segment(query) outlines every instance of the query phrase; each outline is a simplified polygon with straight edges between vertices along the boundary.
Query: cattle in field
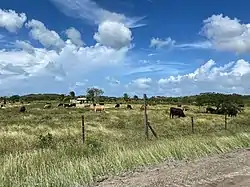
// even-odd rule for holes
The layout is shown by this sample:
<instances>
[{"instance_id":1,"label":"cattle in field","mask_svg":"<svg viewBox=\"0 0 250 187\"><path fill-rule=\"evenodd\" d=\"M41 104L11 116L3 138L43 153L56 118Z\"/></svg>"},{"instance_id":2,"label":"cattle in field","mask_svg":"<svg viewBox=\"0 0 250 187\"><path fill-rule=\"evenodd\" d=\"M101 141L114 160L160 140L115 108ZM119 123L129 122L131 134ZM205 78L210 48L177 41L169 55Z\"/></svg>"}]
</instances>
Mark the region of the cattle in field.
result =
<instances>
[{"instance_id":1,"label":"cattle in field","mask_svg":"<svg viewBox=\"0 0 250 187\"><path fill-rule=\"evenodd\" d=\"M1 108L5 107L3 106L5 105L1 104Z\"/></svg>"},{"instance_id":2,"label":"cattle in field","mask_svg":"<svg viewBox=\"0 0 250 187\"><path fill-rule=\"evenodd\" d=\"M98 105L100 106L95 106L94 109L95 112L100 111L100 112L105 110L105 109L104 105Z\"/></svg>"},{"instance_id":3,"label":"cattle in field","mask_svg":"<svg viewBox=\"0 0 250 187\"><path fill-rule=\"evenodd\" d=\"M238 107L244 108L244 104L239 104Z\"/></svg>"},{"instance_id":4,"label":"cattle in field","mask_svg":"<svg viewBox=\"0 0 250 187\"><path fill-rule=\"evenodd\" d=\"M129 103L127 106L127 109L132 109L132 107Z\"/></svg>"},{"instance_id":5,"label":"cattle in field","mask_svg":"<svg viewBox=\"0 0 250 187\"><path fill-rule=\"evenodd\" d=\"M178 108L171 107L170 110L170 118L174 118L172 117L177 116L180 118L181 117L186 117L182 109Z\"/></svg>"},{"instance_id":6,"label":"cattle in field","mask_svg":"<svg viewBox=\"0 0 250 187\"><path fill-rule=\"evenodd\" d=\"M180 104L178 104L177 107L182 107L182 105Z\"/></svg>"},{"instance_id":7,"label":"cattle in field","mask_svg":"<svg viewBox=\"0 0 250 187\"><path fill-rule=\"evenodd\" d=\"M68 106L71 107L76 107L76 103L72 103Z\"/></svg>"},{"instance_id":8,"label":"cattle in field","mask_svg":"<svg viewBox=\"0 0 250 187\"><path fill-rule=\"evenodd\" d=\"M26 110L25 106L21 106L19 110L19 112L24 113Z\"/></svg>"},{"instance_id":9,"label":"cattle in field","mask_svg":"<svg viewBox=\"0 0 250 187\"><path fill-rule=\"evenodd\" d=\"M216 109L209 107L206 108L206 113L216 114L214 113L216 113Z\"/></svg>"},{"instance_id":10,"label":"cattle in field","mask_svg":"<svg viewBox=\"0 0 250 187\"><path fill-rule=\"evenodd\" d=\"M50 104L46 104L45 106L44 104L44 109L52 108L51 107L51 105Z\"/></svg>"},{"instance_id":11,"label":"cattle in field","mask_svg":"<svg viewBox=\"0 0 250 187\"><path fill-rule=\"evenodd\" d=\"M120 106L120 104L118 102L115 106L115 108L119 108Z\"/></svg>"},{"instance_id":12,"label":"cattle in field","mask_svg":"<svg viewBox=\"0 0 250 187\"><path fill-rule=\"evenodd\" d=\"M63 106L66 108L66 107L70 107L70 104L66 103L65 102Z\"/></svg>"},{"instance_id":13,"label":"cattle in field","mask_svg":"<svg viewBox=\"0 0 250 187\"><path fill-rule=\"evenodd\" d=\"M231 117L236 117L238 113L238 110L234 109L229 109L228 112L228 116Z\"/></svg>"},{"instance_id":14,"label":"cattle in field","mask_svg":"<svg viewBox=\"0 0 250 187\"><path fill-rule=\"evenodd\" d=\"M56 106L59 107L63 106L63 103L60 103Z\"/></svg>"}]
</instances>

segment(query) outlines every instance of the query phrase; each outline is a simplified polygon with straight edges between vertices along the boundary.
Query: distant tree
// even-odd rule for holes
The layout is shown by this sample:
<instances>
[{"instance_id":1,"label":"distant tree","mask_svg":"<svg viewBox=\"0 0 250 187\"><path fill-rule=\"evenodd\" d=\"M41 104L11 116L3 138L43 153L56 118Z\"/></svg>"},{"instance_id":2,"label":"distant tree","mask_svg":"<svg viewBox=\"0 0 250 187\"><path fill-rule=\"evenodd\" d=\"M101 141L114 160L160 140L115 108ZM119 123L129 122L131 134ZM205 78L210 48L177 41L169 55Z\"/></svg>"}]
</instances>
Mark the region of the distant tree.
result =
<instances>
[{"instance_id":1,"label":"distant tree","mask_svg":"<svg viewBox=\"0 0 250 187\"><path fill-rule=\"evenodd\" d=\"M102 89L96 88L87 88L87 92L86 90L87 94L86 95L88 100L92 100L90 101L94 102L96 101L100 98L98 97L104 94L104 91Z\"/></svg>"},{"instance_id":2,"label":"distant tree","mask_svg":"<svg viewBox=\"0 0 250 187\"><path fill-rule=\"evenodd\" d=\"M135 95L133 96L134 100L138 101L137 100L139 99L137 95Z\"/></svg>"},{"instance_id":3,"label":"distant tree","mask_svg":"<svg viewBox=\"0 0 250 187\"><path fill-rule=\"evenodd\" d=\"M74 91L70 91L70 93L69 93L72 99L76 98L75 97L75 92Z\"/></svg>"},{"instance_id":4,"label":"distant tree","mask_svg":"<svg viewBox=\"0 0 250 187\"><path fill-rule=\"evenodd\" d=\"M124 93L123 97L124 101L128 102L127 101L129 100L129 97L127 93Z\"/></svg>"},{"instance_id":5,"label":"distant tree","mask_svg":"<svg viewBox=\"0 0 250 187\"><path fill-rule=\"evenodd\" d=\"M20 96L18 95L13 95L8 99L13 102L18 102L20 100Z\"/></svg>"}]
</instances>

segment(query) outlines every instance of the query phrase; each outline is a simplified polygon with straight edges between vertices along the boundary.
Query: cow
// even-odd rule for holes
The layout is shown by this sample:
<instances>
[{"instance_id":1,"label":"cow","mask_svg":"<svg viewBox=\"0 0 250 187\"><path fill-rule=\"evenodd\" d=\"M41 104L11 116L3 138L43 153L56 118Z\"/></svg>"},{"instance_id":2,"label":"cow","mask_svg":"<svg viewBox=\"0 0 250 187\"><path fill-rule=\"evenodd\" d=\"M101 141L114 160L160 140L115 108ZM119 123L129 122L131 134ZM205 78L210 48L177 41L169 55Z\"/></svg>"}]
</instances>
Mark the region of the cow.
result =
<instances>
[{"instance_id":1,"label":"cow","mask_svg":"<svg viewBox=\"0 0 250 187\"><path fill-rule=\"evenodd\" d=\"M104 105L98 105L100 106L95 106L94 109L95 112L100 111L100 112L105 110Z\"/></svg>"},{"instance_id":2,"label":"cow","mask_svg":"<svg viewBox=\"0 0 250 187\"><path fill-rule=\"evenodd\" d=\"M127 106L127 109L132 109L132 107L129 103Z\"/></svg>"},{"instance_id":3,"label":"cow","mask_svg":"<svg viewBox=\"0 0 250 187\"><path fill-rule=\"evenodd\" d=\"M45 106L44 104L44 109L52 108L51 107L51 105L50 104L46 104Z\"/></svg>"},{"instance_id":4,"label":"cow","mask_svg":"<svg viewBox=\"0 0 250 187\"><path fill-rule=\"evenodd\" d=\"M120 106L120 104L118 102L115 106L115 108L119 108Z\"/></svg>"},{"instance_id":5,"label":"cow","mask_svg":"<svg viewBox=\"0 0 250 187\"><path fill-rule=\"evenodd\" d=\"M228 112L228 116L231 117L236 117L238 113L238 110L236 109L229 109Z\"/></svg>"},{"instance_id":6,"label":"cow","mask_svg":"<svg viewBox=\"0 0 250 187\"><path fill-rule=\"evenodd\" d=\"M5 105L1 104L1 108L5 107L3 106Z\"/></svg>"},{"instance_id":7,"label":"cow","mask_svg":"<svg viewBox=\"0 0 250 187\"><path fill-rule=\"evenodd\" d=\"M177 107L182 107L182 105L180 104L178 104Z\"/></svg>"},{"instance_id":8,"label":"cow","mask_svg":"<svg viewBox=\"0 0 250 187\"><path fill-rule=\"evenodd\" d=\"M70 104L66 103L64 105L65 109L66 107L70 107Z\"/></svg>"},{"instance_id":9,"label":"cow","mask_svg":"<svg viewBox=\"0 0 250 187\"><path fill-rule=\"evenodd\" d=\"M25 106L21 106L19 110L20 113L24 113L26 110Z\"/></svg>"},{"instance_id":10,"label":"cow","mask_svg":"<svg viewBox=\"0 0 250 187\"><path fill-rule=\"evenodd\" d=\"M244 104L239 104L238 107L244 108Z\"/></svg>"},{"instance_id":11,"label":"cow","mask_svg":"<svg viewBox=\"0 0 250 187\"><path fill-rule=\"evenodd\" d=\"M68 105L70 106L68 107L76 107L76 103L72 103Z\"/></svg>"},{"instance_id":12,"label":"cow","mask_svg":"<svg viewBox=\"0 0 250 187\"><path fill-rule=\"evenodd\" d=\"M177 116L180 118L181 117L186 117L182 109L178 108L171 107L170 110L170 118L174 118L172 117Z\"/></svg>"},{"instance_id":13,"label":"cow","mask_svg":"<svg viewBox=\"0 0 250 187\"><path fill-rule=\"evenodd\" d=\"M210 112L212 114L216 113L216 109L209 107L206 108L206 113Z\"/></svg>"},{"instance_id":14,"label":"cow","mask_svg":"<svg viewBox=\"0 0 250 187\"><path fill-rule=\"evenodd\" d=\"M63 106L63 103L60 103L56 106L59 107Z\"/></svg>"}]
</instances>

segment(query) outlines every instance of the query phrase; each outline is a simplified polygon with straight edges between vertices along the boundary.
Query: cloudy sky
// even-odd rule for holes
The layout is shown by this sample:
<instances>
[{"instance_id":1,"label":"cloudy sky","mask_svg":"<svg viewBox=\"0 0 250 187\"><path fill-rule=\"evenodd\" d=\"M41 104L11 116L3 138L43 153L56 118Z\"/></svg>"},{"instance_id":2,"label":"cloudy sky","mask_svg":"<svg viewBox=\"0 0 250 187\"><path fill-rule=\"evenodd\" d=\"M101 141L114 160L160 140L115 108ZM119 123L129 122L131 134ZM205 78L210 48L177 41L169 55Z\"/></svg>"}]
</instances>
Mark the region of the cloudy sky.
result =
<instances>
[{"instance_id":1,"label":"cloudy sky","mask_svg":"<svg viewBox=\"0 0 250 187\"><path fill-rule=\"evenodd\" d=\"M125 92L130 95L139 94L174 96L188 95L212 91L216 92L250 94L250 88L250 29L249 4L246 0L230 1L223 3L216 1L148 0L37 0L0 0L0 95L5 95L35 93L67 93L72 90L79 94L84 94L87 87L95 87L102 88L107 96L121 96Z\"/></svg>"}]
</instances>

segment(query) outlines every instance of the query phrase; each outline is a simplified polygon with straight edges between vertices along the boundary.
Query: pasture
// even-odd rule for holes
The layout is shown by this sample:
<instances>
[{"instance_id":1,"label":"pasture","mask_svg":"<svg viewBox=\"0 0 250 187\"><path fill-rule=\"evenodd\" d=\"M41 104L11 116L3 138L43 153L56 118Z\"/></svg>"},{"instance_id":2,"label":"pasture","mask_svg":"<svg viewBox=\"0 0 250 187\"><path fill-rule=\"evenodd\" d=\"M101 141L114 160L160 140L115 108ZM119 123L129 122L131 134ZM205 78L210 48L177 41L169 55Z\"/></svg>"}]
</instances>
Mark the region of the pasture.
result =
<instances>
[{"instance_id":1,"label":"pasture","mask_svg":"<svg viewBox=\"0 0 250 187\"><path fill-rule=\"evenodd\" d=\"M201 113L198 107L194 106L190 106L190 110L184 112L187 117L181 118L170 119L169 114L170 105L161 105L149 106L148 111L148 117L151 125L158 135L158 139L154 138L150 132L150 140L146 140L144 135L143 112L139 109L141 105L132 105L133 110L127 110L125 104L118 109L114 108L115 104L105 104L105 112L94 112L93 109L77 108L57 108L57 103L52 103L52 108L47 109L43 109L44 103L32 103L26 106L27 113L19 113L19 106L8 106L4 109L0 109L0 177L1 175L0 185L5 187L26 186L24 187L43 186L74 186L88 184L100 180L104 177L119 174L126 171L131 171L136 168L161 162L167 159L190 159L249 146L250 144L250 108L245 107L245 111L241 113L235 118L228 118L228 130L224 130L224 116L220 115ZM84 146L82 142L81 117L84 113L85 120L86 136L86 142ZM191 124L191 115L194 119L194 133L192 133Z\"/></svg>"}]
</instances>

